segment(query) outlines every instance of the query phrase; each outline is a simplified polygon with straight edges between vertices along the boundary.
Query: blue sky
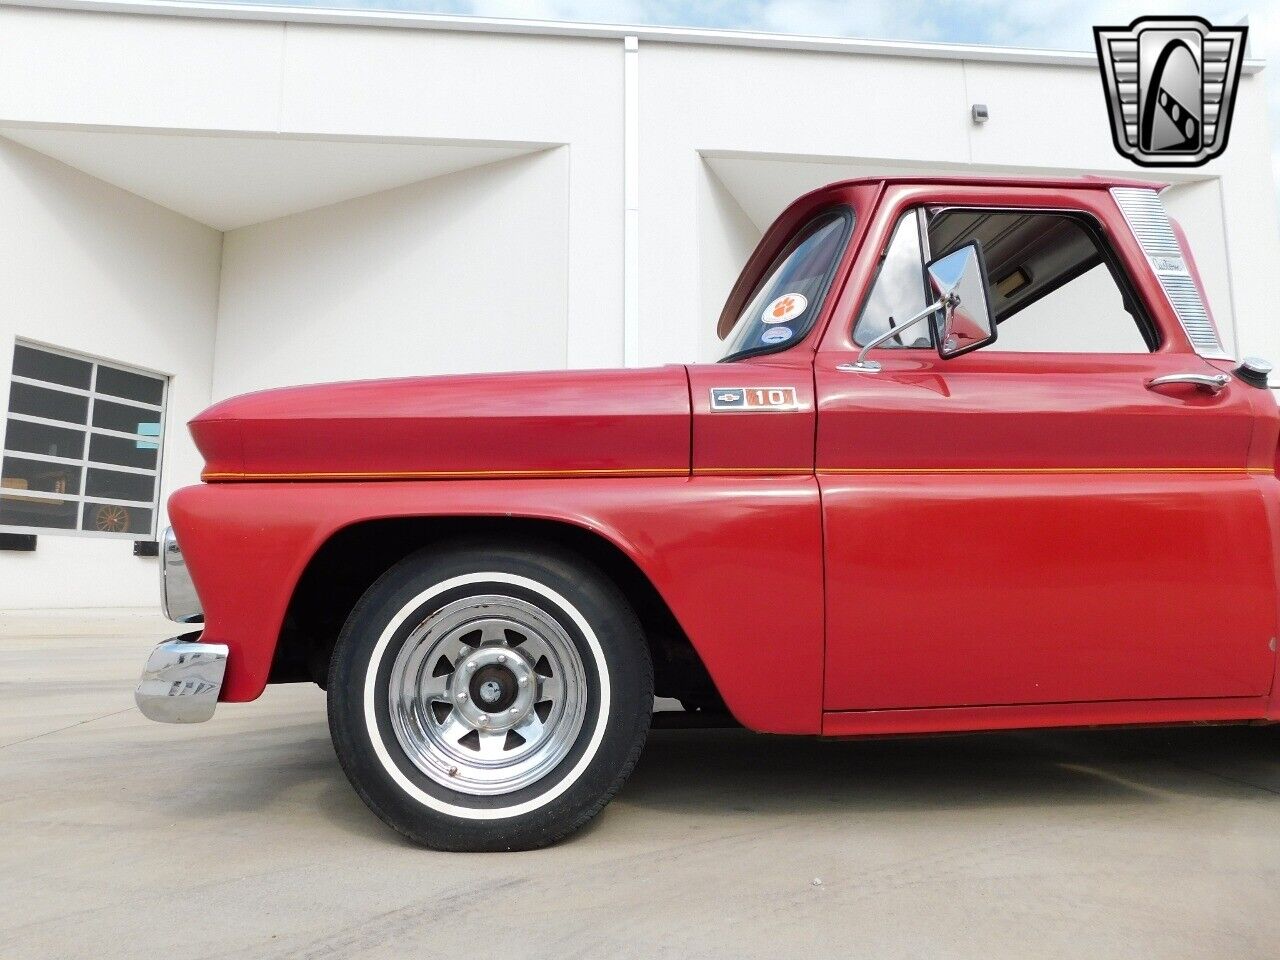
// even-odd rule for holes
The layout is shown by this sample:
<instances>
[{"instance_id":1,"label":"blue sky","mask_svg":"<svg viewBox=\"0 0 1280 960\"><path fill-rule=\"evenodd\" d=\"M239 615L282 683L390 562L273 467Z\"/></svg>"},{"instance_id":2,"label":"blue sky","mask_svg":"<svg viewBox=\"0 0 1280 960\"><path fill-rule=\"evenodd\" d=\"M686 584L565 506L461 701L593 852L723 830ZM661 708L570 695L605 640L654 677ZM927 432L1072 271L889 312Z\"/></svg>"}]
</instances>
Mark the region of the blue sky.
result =
<instances>
[{"instance_id":1,"label":"blue sky","mask_svg":"<svg viewBox=\"0 0 1280 960\"><path fill-rule=\"evenodd\" d=\"M1103 24L1126 24L1137 16L1153 14L1197 14L1214 23L1229 25L1248 17L1250 28L1250 55L1267 59L1271 65L1264 73L1270 105L1273 173L1280 183L1280 3L1208 2L1170 6L1100 0L824 0L532 0L287 0L286 5L354 9L406 10L460 15L721 28L815 35L944 42L959 42L1092 51L1092 26Z\"/></svg>"}]
</instances>

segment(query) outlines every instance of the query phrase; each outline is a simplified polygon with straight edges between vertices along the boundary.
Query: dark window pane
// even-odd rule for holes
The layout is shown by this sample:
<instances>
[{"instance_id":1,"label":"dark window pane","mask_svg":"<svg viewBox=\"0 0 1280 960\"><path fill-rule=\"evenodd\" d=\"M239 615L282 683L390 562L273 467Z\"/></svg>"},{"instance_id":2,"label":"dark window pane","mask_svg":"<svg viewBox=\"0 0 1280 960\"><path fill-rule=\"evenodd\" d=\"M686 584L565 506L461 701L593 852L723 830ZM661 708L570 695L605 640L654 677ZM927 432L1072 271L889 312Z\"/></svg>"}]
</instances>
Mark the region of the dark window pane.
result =
<instances>
[{"instance_id":1,"label":"dark window pane","mask_svg":"<svg viewBox=\"0 0 1280 960\"><path fill-rule=\"evenodd\" d=\"M38 498L6 493L0 484L0 525L48 528L55 529L76 529L78 503L73 501Z\"/></svg>"},{"instance_id":2,"label":"dark window pane","mask_svg":"<svg viewBox=\"0 0 1280 960\"><path fill-rule=\"evenodd\" d=\"M160 412L113 402L99 398L95 401L93 415L93 425L101 428L158 438L160 433Z\"/></svg>"},{"instance_id":3,"label":"dark window pane","mask_svg":"<svg viewBox=\"0 0 1280 960\"><path fill-rule=\"evenodd\" d=\"M75 494L79 493L81 467L5 456L0 469L0 484L6 489L25 489L47 492Z\"/></svg>"},{"instance_id":4,"label":"dark window pane","mask_svg":"<svg viewBox=\"0 0 1280 960\"><path fill-rule=\"evenodd\" d=\"M164 382L161 380L104 366L99 366L96 385L96 392L158 405L163 399Z\"/></svg>"},{"instance_id":5,"label":"dark window pane","mask_svg":"<svg viewBox=\"0 0 1280 960\"><path fill-rule=\"evenodd\" d=\"M90 439L89 459L96 462L152 469L156 468L158 451L153 444L147 442L98 434L93 434Z\"/></svg>"},{"instance_id":6,"label":"dark window pane","mask_svg":"<svg viewBox=\"0 0 1280 960\"><path fill-rule=\"evenodd\" d=\"M91 467L88 472L85 491L85 496L149 502L153 499L155 480L155 476L104 470Z\"/></svg>"},{"instance_id":7,"label":"dark window pane","mask_svg":"<svg viewBox=\"0 0 1280 960\"><path fill-rule=\"evenodd\" d=\"M21 376L88 390L91 384L91 370L92 366L89 362L43 351L27 346L15 345L13 372L14 376Z\"/></svg>"},{"instance_id":8,"label":"dark window pane","mask_svg":"<svg viewBox=\"0 0 1280 960\"><path fill-rule=\"evenodd\" d=\"M750 302L743 310L725 340L723 360L735 359L746 354L783 348L774 345L786 343L790 347L792 337L798 342L806 336L819 313L853 221L852 213L847 211L830 211L816 217L798 231L778 261L769 270Z\"/></svg>"},{"instance_id":9,"label":"dark window pane","mask_svg":"<svg viewBox=\"0 0 1280 960\"><path fill-rule=\"evenodd\" d=\"M89 398L85 396L15 382L11 384L9 407L10 412L73 423L83 426L87 420Z\"/></svg>"},{"instance_id":10,"label":"dark window pane","mask_svg":"<svg viewBox=\"0 0 1280 960\"><path fill-rule=\"evenodd\" d=\"M9 450L28 452L74 459L79 459L83 456L84 432L41 424L35 424L17 420L10 420L7 425L4 441L4 447ZM154 450L151 456L154 462Z\"/></svg>"},{"instance_id":11,"label":"dark window pane","mask_svg":"<svg viewBox=\"0 0 1280 960\"><path fill-rule=\"evenodd\" d=\"M145 508L108 504L84 503L81 530L106 533L129 533L147 535L150 531L152 510Z\"/></svg>"}]
</instances>

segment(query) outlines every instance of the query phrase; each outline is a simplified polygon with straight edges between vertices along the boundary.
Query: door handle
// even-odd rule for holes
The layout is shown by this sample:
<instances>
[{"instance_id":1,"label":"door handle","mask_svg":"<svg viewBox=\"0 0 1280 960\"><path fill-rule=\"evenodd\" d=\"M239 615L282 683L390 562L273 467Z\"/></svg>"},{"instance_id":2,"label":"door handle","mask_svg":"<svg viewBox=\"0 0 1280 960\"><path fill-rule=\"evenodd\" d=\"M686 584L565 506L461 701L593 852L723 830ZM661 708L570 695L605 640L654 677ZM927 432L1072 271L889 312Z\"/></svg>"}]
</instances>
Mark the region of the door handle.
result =
<instances>
[{"instance_id":1,"label":"door handle","mask_svg":"<svg viewBox=\"0 0 1280 960\"><path fill-rule=\"evenodd\" d=\"M1190 373L1161 376L1150 380L1146 384L1147 389L1157 389L1166 385L1191 385L1213 394L1221 392L1231 382L1231 377L1225 374L1209 375Z\"/></svg>"}]
</instances>

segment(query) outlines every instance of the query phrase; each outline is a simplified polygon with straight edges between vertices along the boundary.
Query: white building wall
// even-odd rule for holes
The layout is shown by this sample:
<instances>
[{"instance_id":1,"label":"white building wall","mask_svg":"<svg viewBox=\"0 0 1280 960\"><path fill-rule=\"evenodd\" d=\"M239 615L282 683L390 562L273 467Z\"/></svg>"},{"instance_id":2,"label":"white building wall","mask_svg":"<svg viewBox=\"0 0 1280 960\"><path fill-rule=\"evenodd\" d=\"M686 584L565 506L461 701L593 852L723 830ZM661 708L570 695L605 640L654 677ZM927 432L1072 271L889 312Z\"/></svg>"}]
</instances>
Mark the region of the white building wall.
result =
<instances>
[{"instance_id":1,"label":"white building wall","mask_svg":"<svg viewBox=\"0 0 1280 960\"><path fill-rule=\"evenodd\" d=\"M173 17L137 17L6 6L0 8L0 34L4 50L0 60L0 114L6 121L87 125L173 131L196 127L214 130L264 131L276 129L279 107L282 25L244 21L211 22Z\"/></svg>"},{"instance_id":2,"label":"white building wall","mask_svg":"<svg viewBox=\"0 0 1280 960\"><path fill-rule=\"evenodd\" d=\"M569 285L565 316L568 366L600 366L622 363L622 45L620 41L318 26L293 24L283 28L284 70L281 88L281 128L315 135L520 141L567 145L564 202Z\"/></svg>"},{"instance_id":3,"label":"white building wall","mask_svg":"<svg viewBox=\"0 0 1280 960\"><path fill-rule=\"evenodd\" d=\"M0 140L0 291L0 410L7 410L14 338L32 340L171 375L170 404L162 472L162 496L199 478L200 459L184 426L185 418L209 402L221 241L218 232L15 144ZM0 610L63 607L149 607L156 603L156 560L133 557L130 540L41 534L36 553L0 552Z\"/></svg>"},{"instance_id":4,"label":"white building wall","mask_svg":"<svg viewBox=\"0 0 1280 960\"><path fill-rule=\"evenodd\" d=\"M567 193L568 151L563 147L488 165L226 233L214 377L215 398L285 384L342 379L564 367L567 363L569 298Z\"/></svg>"},{"instance_id":5,"label":"white building wall","mask_svg":"<svg viewBox=\"0 0 1280 960\"><path fill-rule=\"evenodd\" d=\"M698 274L696 280L701 295L697 310L697 358L712 362L723 354L723 344L716 335L717 320L726 300L744 265L764 233L750 218L733 195L707 163L698 163L699 188L697 197L698 231L695 238L698 254Z\"/></svg>"},{"instance_id":6,"label":"white building wall","mask_svg":"<svg viewBox=\"0 0 1280 960\"><path fill-rule=\"evenodd\" d=\"M274 138L526 143L568 145L567 252L571 281L566 320L569 333L568 363L576 367L621 363L622 265L622 43L606 40L140 16L0 7L0 121L217 135L255 133Z\"/></svg>"}]
</instances>

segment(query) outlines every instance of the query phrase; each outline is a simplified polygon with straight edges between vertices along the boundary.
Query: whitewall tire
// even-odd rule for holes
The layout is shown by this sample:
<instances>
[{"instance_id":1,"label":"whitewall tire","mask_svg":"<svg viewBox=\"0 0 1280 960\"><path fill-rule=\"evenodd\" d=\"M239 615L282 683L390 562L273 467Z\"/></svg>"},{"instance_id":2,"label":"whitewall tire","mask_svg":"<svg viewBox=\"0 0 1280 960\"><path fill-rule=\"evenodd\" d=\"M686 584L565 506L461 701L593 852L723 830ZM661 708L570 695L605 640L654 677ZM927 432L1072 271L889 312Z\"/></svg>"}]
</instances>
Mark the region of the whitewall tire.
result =
<instances>
[{"instance_id":1,"label":"whitewall tire","mask_svg":"<svg viewBox=\"0 0 1280 960\"><path fill-rule=\"evenodd\" d=\"M350 615L334 650L328 686L330 730L343 769L366 804L389 825L420 844L443 850L515 850L545 846L577 830L603 808L629 775L646 738L652 710L652 665L638 621L623 595L599 570L575 555L559 549L470 541L420 551L397 564L367 591Z\"/></svg>"}]
</instances>

